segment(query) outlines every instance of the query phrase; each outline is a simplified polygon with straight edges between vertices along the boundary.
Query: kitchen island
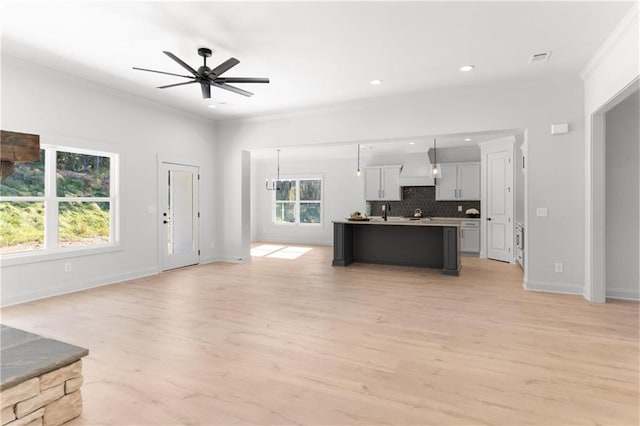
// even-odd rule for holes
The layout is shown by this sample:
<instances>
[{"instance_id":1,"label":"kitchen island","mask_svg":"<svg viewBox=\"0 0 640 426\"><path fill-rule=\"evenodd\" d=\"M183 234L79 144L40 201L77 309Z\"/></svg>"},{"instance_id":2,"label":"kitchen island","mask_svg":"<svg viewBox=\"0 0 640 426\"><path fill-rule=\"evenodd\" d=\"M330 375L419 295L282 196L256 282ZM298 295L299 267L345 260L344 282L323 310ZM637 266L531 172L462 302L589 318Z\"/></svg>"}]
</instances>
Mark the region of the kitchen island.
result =
<instances>
[{"instance_id":1,"label":"kitchen island","mask_svg":"<svg viewBox=\"0 0 640 426\"><path fill-rule=\"evenodd\" d=\"M368 221L334 221L334 251L333 266L347 266L354 262L416 266L441 269L443 274L459 276L460 266L460 224L452 221L434 220L410 220L403 218L391 218L386 221L379 219Z\"/></svg>"}]
</instances>

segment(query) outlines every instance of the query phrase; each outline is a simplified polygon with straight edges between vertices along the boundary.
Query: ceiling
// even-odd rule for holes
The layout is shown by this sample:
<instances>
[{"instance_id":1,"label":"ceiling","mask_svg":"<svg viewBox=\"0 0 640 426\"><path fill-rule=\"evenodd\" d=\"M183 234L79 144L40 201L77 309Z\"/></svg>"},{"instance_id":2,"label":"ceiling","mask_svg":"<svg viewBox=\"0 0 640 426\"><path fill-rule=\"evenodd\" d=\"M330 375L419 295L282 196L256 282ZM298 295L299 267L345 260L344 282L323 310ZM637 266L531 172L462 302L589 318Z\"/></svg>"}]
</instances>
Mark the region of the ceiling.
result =
<instances>
[{"instance_id":1,"label":"ceiling","mask_svg":"<svg viewBox=\"0 0 640 426\"><path fill-rule=\"evenodd\" d=\"M224 119L297 110L444 87L499 84L511 81L525 82L577 77L583 67L631 6L632 2L332 2L215 2L47 1L3 0L2 5L2 53L68 73L155 101L215 119ZM202 100L198 84L160 90L154 86L181 82L180 78L131 70L135 66L181 74L185 71L161 52L165 50L172 52L197 69L203 59L196 54L199 47L210 47L215 55L207 62L212 67L234 55L241 62L224 76L270 77L271 84L237 85L256 94L250 98L212 88L212 100ZM528 65L530 55L552 50L549 62ZM457 69L464 64L476 64L474 72L462 73ZM378 78L384 82L376 87L368 83Z\"/></svg>"}]
</instances>

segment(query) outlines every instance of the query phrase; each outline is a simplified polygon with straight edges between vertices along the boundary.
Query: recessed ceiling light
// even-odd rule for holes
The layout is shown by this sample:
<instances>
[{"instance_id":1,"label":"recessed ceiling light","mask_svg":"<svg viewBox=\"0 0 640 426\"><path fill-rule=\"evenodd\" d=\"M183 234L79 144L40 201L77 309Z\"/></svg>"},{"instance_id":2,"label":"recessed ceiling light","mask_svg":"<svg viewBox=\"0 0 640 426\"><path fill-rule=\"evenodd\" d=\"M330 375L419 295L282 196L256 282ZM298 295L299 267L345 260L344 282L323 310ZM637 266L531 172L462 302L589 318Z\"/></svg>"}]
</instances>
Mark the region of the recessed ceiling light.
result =
<instances>
[{"instance_id":1,"label":"recessed ceiling light","mask_svg":"<svg viewBox=\"0 0 640 426\"><path fill-rule=\"evenodd\" d=\"M375 86L378 85L382 84L382 80L377 79L370 81L370 84Z\"/></svg>"},{"instance_id":2,"label":"recessed ceiling light","mask_svg":"<svg viewBox=\"0 0 640 426\"><path fill-rule=\"evenodd\" d=\"M459 68L459 70L463 72L466 72L471 71L475 69L475 65L465 65Z\"/></svg>"},{"instance_id":3,"label":"recessed ceiling light","mask_svg":"<svg viewBox=\"0 0 640 426\"><path fill-rule=\"evenodd\" d=\"M208 105L208 108L212 108L213 109L217 108L217 106L212 104Z\"/></svg>"},{"instance_id":4,"label":"recessed ceiling light","mask_svg":"<svg viewBox=\"0 0 640 426\"><path fill-rule=\"evenodd\" d=\"M465 138L464 141L470 141L473 139L469 138Z\"/></svg>"},{"instance_id":5,"label":"recessed ceiling light","mask_svg":"<svg viewBox=\"0 0 640 426\"><path fill-rule=\"evenodd\" d=\"M411 145L415 145L415 142L410 142L407 144Z\"/></svg>"}]
</instances>

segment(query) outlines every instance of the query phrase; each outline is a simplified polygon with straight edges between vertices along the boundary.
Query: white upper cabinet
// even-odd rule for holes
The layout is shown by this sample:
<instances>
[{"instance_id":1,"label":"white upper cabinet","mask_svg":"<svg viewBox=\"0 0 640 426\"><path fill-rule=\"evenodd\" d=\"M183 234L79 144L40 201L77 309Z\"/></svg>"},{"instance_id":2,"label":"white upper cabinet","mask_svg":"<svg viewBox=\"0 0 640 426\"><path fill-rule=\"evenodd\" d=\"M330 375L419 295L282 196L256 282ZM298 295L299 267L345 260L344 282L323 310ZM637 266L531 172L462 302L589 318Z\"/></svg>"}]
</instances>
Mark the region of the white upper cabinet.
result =
<instances>
[{"instance_id":1,"label":"white upper cabinet","mask_svg":"<svg viewBox=\"0 0 640 426\"><path fill-rule=\"evenodd\" d=\"M401 166L383 166L377 167L365 168L365 199L368 201L397 201L401 200L400 174Z\"/></svg>"},{"instance_id":2,"label":"white upper cabinet","mask_svg":"<svg viewBox=\"0 0 640 426\"><path fill-rule=\"evenodd\" d=\"M437 179L436 188L436 200L442 201L451 200L480 200L480 163L460 163L456 164L441 164L442 177Z\"/></svg>"},{"instance_id":3,"label":"white upper cabinet","mask_svg":"<svg viewBox=\"0 0 640 426\"><path fill-rule=\"evenodd\" d=\"M459 188L458 199L463 200L480 200L480 164L460 164L458 167L458 174Z\"/></svg>"},{"instance_id":4,"label":"white upper cabinet","mask_svg":"<svg viewBox=\"0 0 640 426\"><path fill-rule=\"evenodd\" d=\"M436 186L436 200L456 200L458 187L457 180L457 165L449 164L440 164L442 177L437 179Z\"/></svg>"}]
</instances>

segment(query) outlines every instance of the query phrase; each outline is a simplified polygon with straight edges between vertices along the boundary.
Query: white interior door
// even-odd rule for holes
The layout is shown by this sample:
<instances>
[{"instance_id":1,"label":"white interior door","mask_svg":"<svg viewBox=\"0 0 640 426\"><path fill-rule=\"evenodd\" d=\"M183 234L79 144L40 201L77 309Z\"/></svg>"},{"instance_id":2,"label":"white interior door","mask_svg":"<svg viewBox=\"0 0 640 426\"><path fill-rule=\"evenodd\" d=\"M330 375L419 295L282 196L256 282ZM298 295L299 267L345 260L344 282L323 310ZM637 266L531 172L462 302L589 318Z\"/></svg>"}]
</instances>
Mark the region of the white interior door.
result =
<instances>
[{"instance_id":1,"label":"white interior door","mask_svg":"<svg viewBox=\"0 0 640 426\"><path fill-rule=\"evenodd\" d=\"M487 205L486 209L487 231L487 258L508 262L513 262L513 251L512 247L513 235L513 184L512 151L502 151L487 154Z\"/></svg>"},{"instance_id":2,"label":"white interior door","mask_svg":"<svg viewBox=\"0 0 640 426\"><path fill-rule=\"evenodd\" d=\"M199 263L199 238L198 175L198 167L165 163L160 164L160 196L159 203L160 207L161 235L160 243L162 270L167 270Z\"/></svg>"}]
</instances>

